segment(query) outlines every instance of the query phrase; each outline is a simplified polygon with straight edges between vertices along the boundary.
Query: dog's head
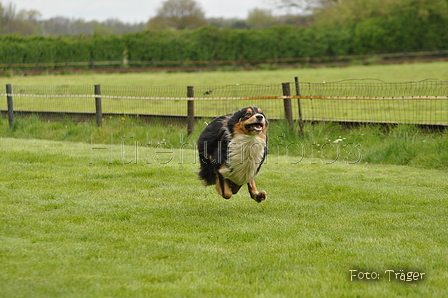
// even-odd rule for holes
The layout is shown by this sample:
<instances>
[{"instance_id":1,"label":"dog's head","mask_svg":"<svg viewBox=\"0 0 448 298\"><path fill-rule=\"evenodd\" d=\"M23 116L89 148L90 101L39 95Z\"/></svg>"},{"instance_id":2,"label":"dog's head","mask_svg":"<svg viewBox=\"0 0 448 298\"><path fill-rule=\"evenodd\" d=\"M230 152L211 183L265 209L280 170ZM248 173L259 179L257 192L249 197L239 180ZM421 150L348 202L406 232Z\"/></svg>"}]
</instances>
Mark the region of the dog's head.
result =
<instances>
[{"instance_id":1,"label":"dog's head","mask_svg":"<svg viewBox=\"0 0 448 298\"><path fill-rule=\"evenodd\" d=\"M268 124L266 117L260 108L254 107L246 107L234 113L231 117L229 123L232 128L233 133L243 134L248 135L257 135L261 134L265 135L267 130Z\"/></svg>"}]
</instances>

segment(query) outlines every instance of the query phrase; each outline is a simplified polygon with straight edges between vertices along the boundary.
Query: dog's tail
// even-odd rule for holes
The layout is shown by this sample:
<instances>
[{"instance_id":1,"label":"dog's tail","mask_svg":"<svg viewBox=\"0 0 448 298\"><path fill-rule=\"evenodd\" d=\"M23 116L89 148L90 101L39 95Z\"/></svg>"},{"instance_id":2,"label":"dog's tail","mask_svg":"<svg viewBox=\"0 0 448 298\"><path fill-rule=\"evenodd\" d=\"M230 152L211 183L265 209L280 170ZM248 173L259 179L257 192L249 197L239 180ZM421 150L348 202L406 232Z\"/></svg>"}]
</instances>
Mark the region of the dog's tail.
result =
<instances>
[{"instance_id":1,"label":"dog's tail","mask_svg":"<svg viewBox=\"0 0 448 298\"><path fill-rule=\"evenodd\" d=\"M211 160L208 158L200 154L199 158L201 166L198 175L201 180L206 184L204 185L212 185L216 184L216 172L215 167Z\"/></svg>"}]
</instances>

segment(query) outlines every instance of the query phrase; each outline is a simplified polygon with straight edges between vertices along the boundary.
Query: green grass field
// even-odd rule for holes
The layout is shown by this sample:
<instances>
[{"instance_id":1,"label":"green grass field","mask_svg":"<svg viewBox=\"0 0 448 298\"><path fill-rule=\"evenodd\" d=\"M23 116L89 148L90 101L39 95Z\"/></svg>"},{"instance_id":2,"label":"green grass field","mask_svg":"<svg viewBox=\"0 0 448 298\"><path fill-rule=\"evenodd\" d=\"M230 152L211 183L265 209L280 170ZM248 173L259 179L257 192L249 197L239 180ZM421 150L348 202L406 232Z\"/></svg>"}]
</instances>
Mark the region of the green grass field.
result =
<instances>
[{"instance_id":1,"label":"green grass field","mask_svg":"<svg viewBox=\"0 0 448 298\"><path fill-rule=\"evenodd\" d=\"M287 82L292 82L296 76L303 82L329 82L350 79L378 79L388 82L398 82L417 81L432 78L448 81L448 61L443 62L416 63L381 65L355 65L347 67L301 68L269 70L237 71L172 72L158 72L128 73L124 74L116 73L103 74L97 73L54 75L26 76L17 75L10 77L0 77L0 84L4 85L9 83L15 85L91 85L95 84L133 86L186 86L190 85L201 86L236 84L267 84Z\"/></svg>"},{"instance_id":2,"label":"green grass field","mask_svg":"<svg viewBox=\"0 0 448 298\"><path fill-rule=\"evenodd\" d=\"M250 199L245 189L228 201L220 198L213 188L204 188L196 177L195 153L187 148L182 152L184 159L180 162L180 148L176 148L171 160L155 148L142 152L136 160L133 146L121 147L119 143L108 151L94 150L102 145L55 141L0 138L2 173L0 181L0 292L2 297L398 297L446 297L448 238L446 231L448 206L446 199L448 175L446 171L405 166L337 162L332 164L316 163L306 158L296 165L273 152L258 179L258 186L268 192L268 200L259 204ZM417 281L400 281L403 272L419 272ZM359 272L374 272L379 279L358 281Z\"/></svg>"},{"instance_id":3,"label":"green grass field","mask_svg":"<svg viewBox=\"0 0 448 298\"><path fill-rule=\"evenodd\" d=\"M67 119L51 122L38 116L24 117L18 115L11 129L6 118L0 118L0 140L2 172L0 182L0 297L347 297L446 297L448 273L447 195L448 191L448 141L446 132L430 133L411 125L346 127L330 123L306 124L303 138L281 121L271 121L269 131L269 156L257 180L259 188L268 191L268 200L260 204L251 200L245 187L229 201L220 198L213 187L205 188L196 176L198 165L193 145L206 121L198 118L193 135L187 137L185 127L175 123L153 122L126 116L106 117L101 128L91 124ZM411 81L433 77L448 81L448 63L444 62L380 66L376 65L339 68L304 69L242 72L108 74L95 74L0 78L0 82L27 85L101 84L112 85L211 85L289 82L295 76L317 82L370 77L391 81Z\"/></svg>"}]
</instances>

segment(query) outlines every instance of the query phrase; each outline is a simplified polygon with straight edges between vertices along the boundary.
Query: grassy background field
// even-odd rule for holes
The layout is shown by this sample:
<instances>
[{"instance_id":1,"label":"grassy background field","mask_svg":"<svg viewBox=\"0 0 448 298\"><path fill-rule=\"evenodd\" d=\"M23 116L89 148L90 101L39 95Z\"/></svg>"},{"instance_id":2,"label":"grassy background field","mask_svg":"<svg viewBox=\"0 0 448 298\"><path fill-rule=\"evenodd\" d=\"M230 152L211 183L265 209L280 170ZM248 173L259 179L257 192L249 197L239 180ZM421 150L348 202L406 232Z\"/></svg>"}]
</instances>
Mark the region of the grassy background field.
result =
<instances>
[{"instance_id":1,"label":"grassy background field","mask_svg":"<svg viewBox=\"0 0 448 298\"><path fill-rule=\"evenodd\" d=\"M388 82L396 82L417 81L432 78L448 81L448 62L431 62L429 63L414 63L394 65L355 65L347 67L301 68L269 70L239 71L231 71L177 72L170 73L164 72L152 72L119 74L115 73L105 74L98 73L55 75L25 76L0 77L0 82L3 86L8 83L18 85L24 84L45 85L68 85L75 84L79 85L92 84L141 86L145 85L160 86L188 86L240 84L264 84L288 82L292 82L296 76L303 82L328 82L349 79L363 79L367 78L378 79Z\"/></svg>"},{"instance_id":2,"label":"grassy background field","mask_svg":"<svg viewBox=\"0 0 448 298\"><path fill-rule=\"evenodd\" d=\"M3 297L354 297L441 297L445 296L448 267L446 260L448 240L446 232L448 206L446 201L448 173L444 171L405 166L337 163L317 165L307 158L298 164L272 159L264 167L258 179L259 187L268 191L268 200L260 205L250 199L245 189L228 201L219 198L213 188L204 188L197 179L192 150L185 150L185 163L178 164L178 154L171 162L162 164L163 159L153 159L151 164L143 162L126 164L118 149L111 164L108 154L93 153L95 145L69 142L0 138L1 153L0 158L3 168L0 180L0 291ZM388 277L385 270L421 272L425 274L422 280L407 282ZM350 281L350 270L378 272L380 280ZM130 145L124 151L134 151Z\"/></svg>"},{"instance_id":3,"label":"grassy background field","mask_svg":"<svg viewBox=\"0 0 448 298\"><path fill-rule=\"evenodd\" d=\"M211 97L205 91L213 89L213 96L227 97L232 96L251 96L282 95L281 82L292 82L297 75L301 82L326 82L353 79L373 78L389 82L417 81L429 78L448 80L448 62L435 62L395 65L378 65L331 68L312 68L242 71L225 71L182 73L153 72L122 74L93 74L26 76L2 77L0 81L13 84L13 93L52 95L75 94L80 95L93 95L93 84L102 84L102 95L138 96L186 97L186 85L195 85L195 97ZM425 99L373 101L363 100L316 100L302 99L301 106L304 120L333 120L415 123L448 124L445 114L448 108L446 100L433 100ZM310 88L307 84L302 84L302 94L329 96L409 96L446 95L441 87L406 86L367 86L368 94L360 94L361 90L353 90L347 87L324 84ZM185 101L162 100L119 99L102 98L103 113L187 115ZM92 97L75 98L23 97L16 96L14 100L15 110L39 111L94 112L96 108ZM217 102L195 101L195 115L204 116L214 116L235 111L242 106L255 104L263 108L270 118L283 118L284 112L282 100L231 101L231 100ZM293 100L293 118L298 119L297 101ZM6 100L0 102L0 109L7 110Z\"/></svg>"}]
</instances>

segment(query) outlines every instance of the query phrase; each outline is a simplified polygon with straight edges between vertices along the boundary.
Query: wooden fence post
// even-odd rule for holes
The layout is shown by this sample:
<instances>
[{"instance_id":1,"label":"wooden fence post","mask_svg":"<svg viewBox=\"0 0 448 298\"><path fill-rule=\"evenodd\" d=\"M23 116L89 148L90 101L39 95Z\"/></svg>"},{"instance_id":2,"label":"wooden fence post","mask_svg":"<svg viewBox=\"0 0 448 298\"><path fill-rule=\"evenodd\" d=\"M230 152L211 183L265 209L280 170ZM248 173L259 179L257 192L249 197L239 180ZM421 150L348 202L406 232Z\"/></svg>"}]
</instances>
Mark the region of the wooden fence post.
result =
<instances>
[{"instance_id":1,"label":"wooden fence post","mask_svg":"<svg viewBox=\"0 0 448 298\"><path fill-rule=\"evenodd\" d=\"M192 134L194 130L194 100L188 100L187 103L187 118L188 126L187 131L188 135ZM194 97L194 86L187 86L187 97L192 98Z\"/></svg>"},{"instance_id":2,"label":"wooden fence post","mask_svg":"<svg viewBox=\"0 0 448 298\"><path fill-rule=\"evenodd\" d=\"M304 130L303 132L304 126L304 125L302 113L301 104L300 98L297 98L298 104L299 123L299 127L300 133L303 138L304 134ZM298 96L302 95L300 93L300 89L298 77L295 77L295 81L296 95Z\"/></svg>"},{"instance_id":3,"label":"wooden fence post","mask_svg":"<svg viewBox=\"0 0 448 298\"><path fill-rule=\"evenodd\" d=\"M98 127L101 127L102 125L102 110L101 93L101 86L99 85L94 85L95 100L96 112L96 122Z\"/></svg>"},{"instance_id":4,"label":"wooden fence post","mask_svg":"<svg viewBox=\"0 0 448 298\"><path fill-rule=\"evenodd\" d=\"M14 123L14 113L13 104L12 89L12 85L10 84L6 84L7 101L8 115L9 126L12 127Z\"/></svg>"},{"instance_id":5,"label":"wooden fence post","mask_svg":"<svg viewBox=\"0 0 448 298\"><path fill-rule=\"evenodd\" d=\"M291 98L285 98L284 101L284 108L286 120L288 121L290 127L293 128L293 122L292 109ZM282 83L283 95L286 96L291 96L290 88L290 84L288 83Z\"/></svg>"}]
</instances>

